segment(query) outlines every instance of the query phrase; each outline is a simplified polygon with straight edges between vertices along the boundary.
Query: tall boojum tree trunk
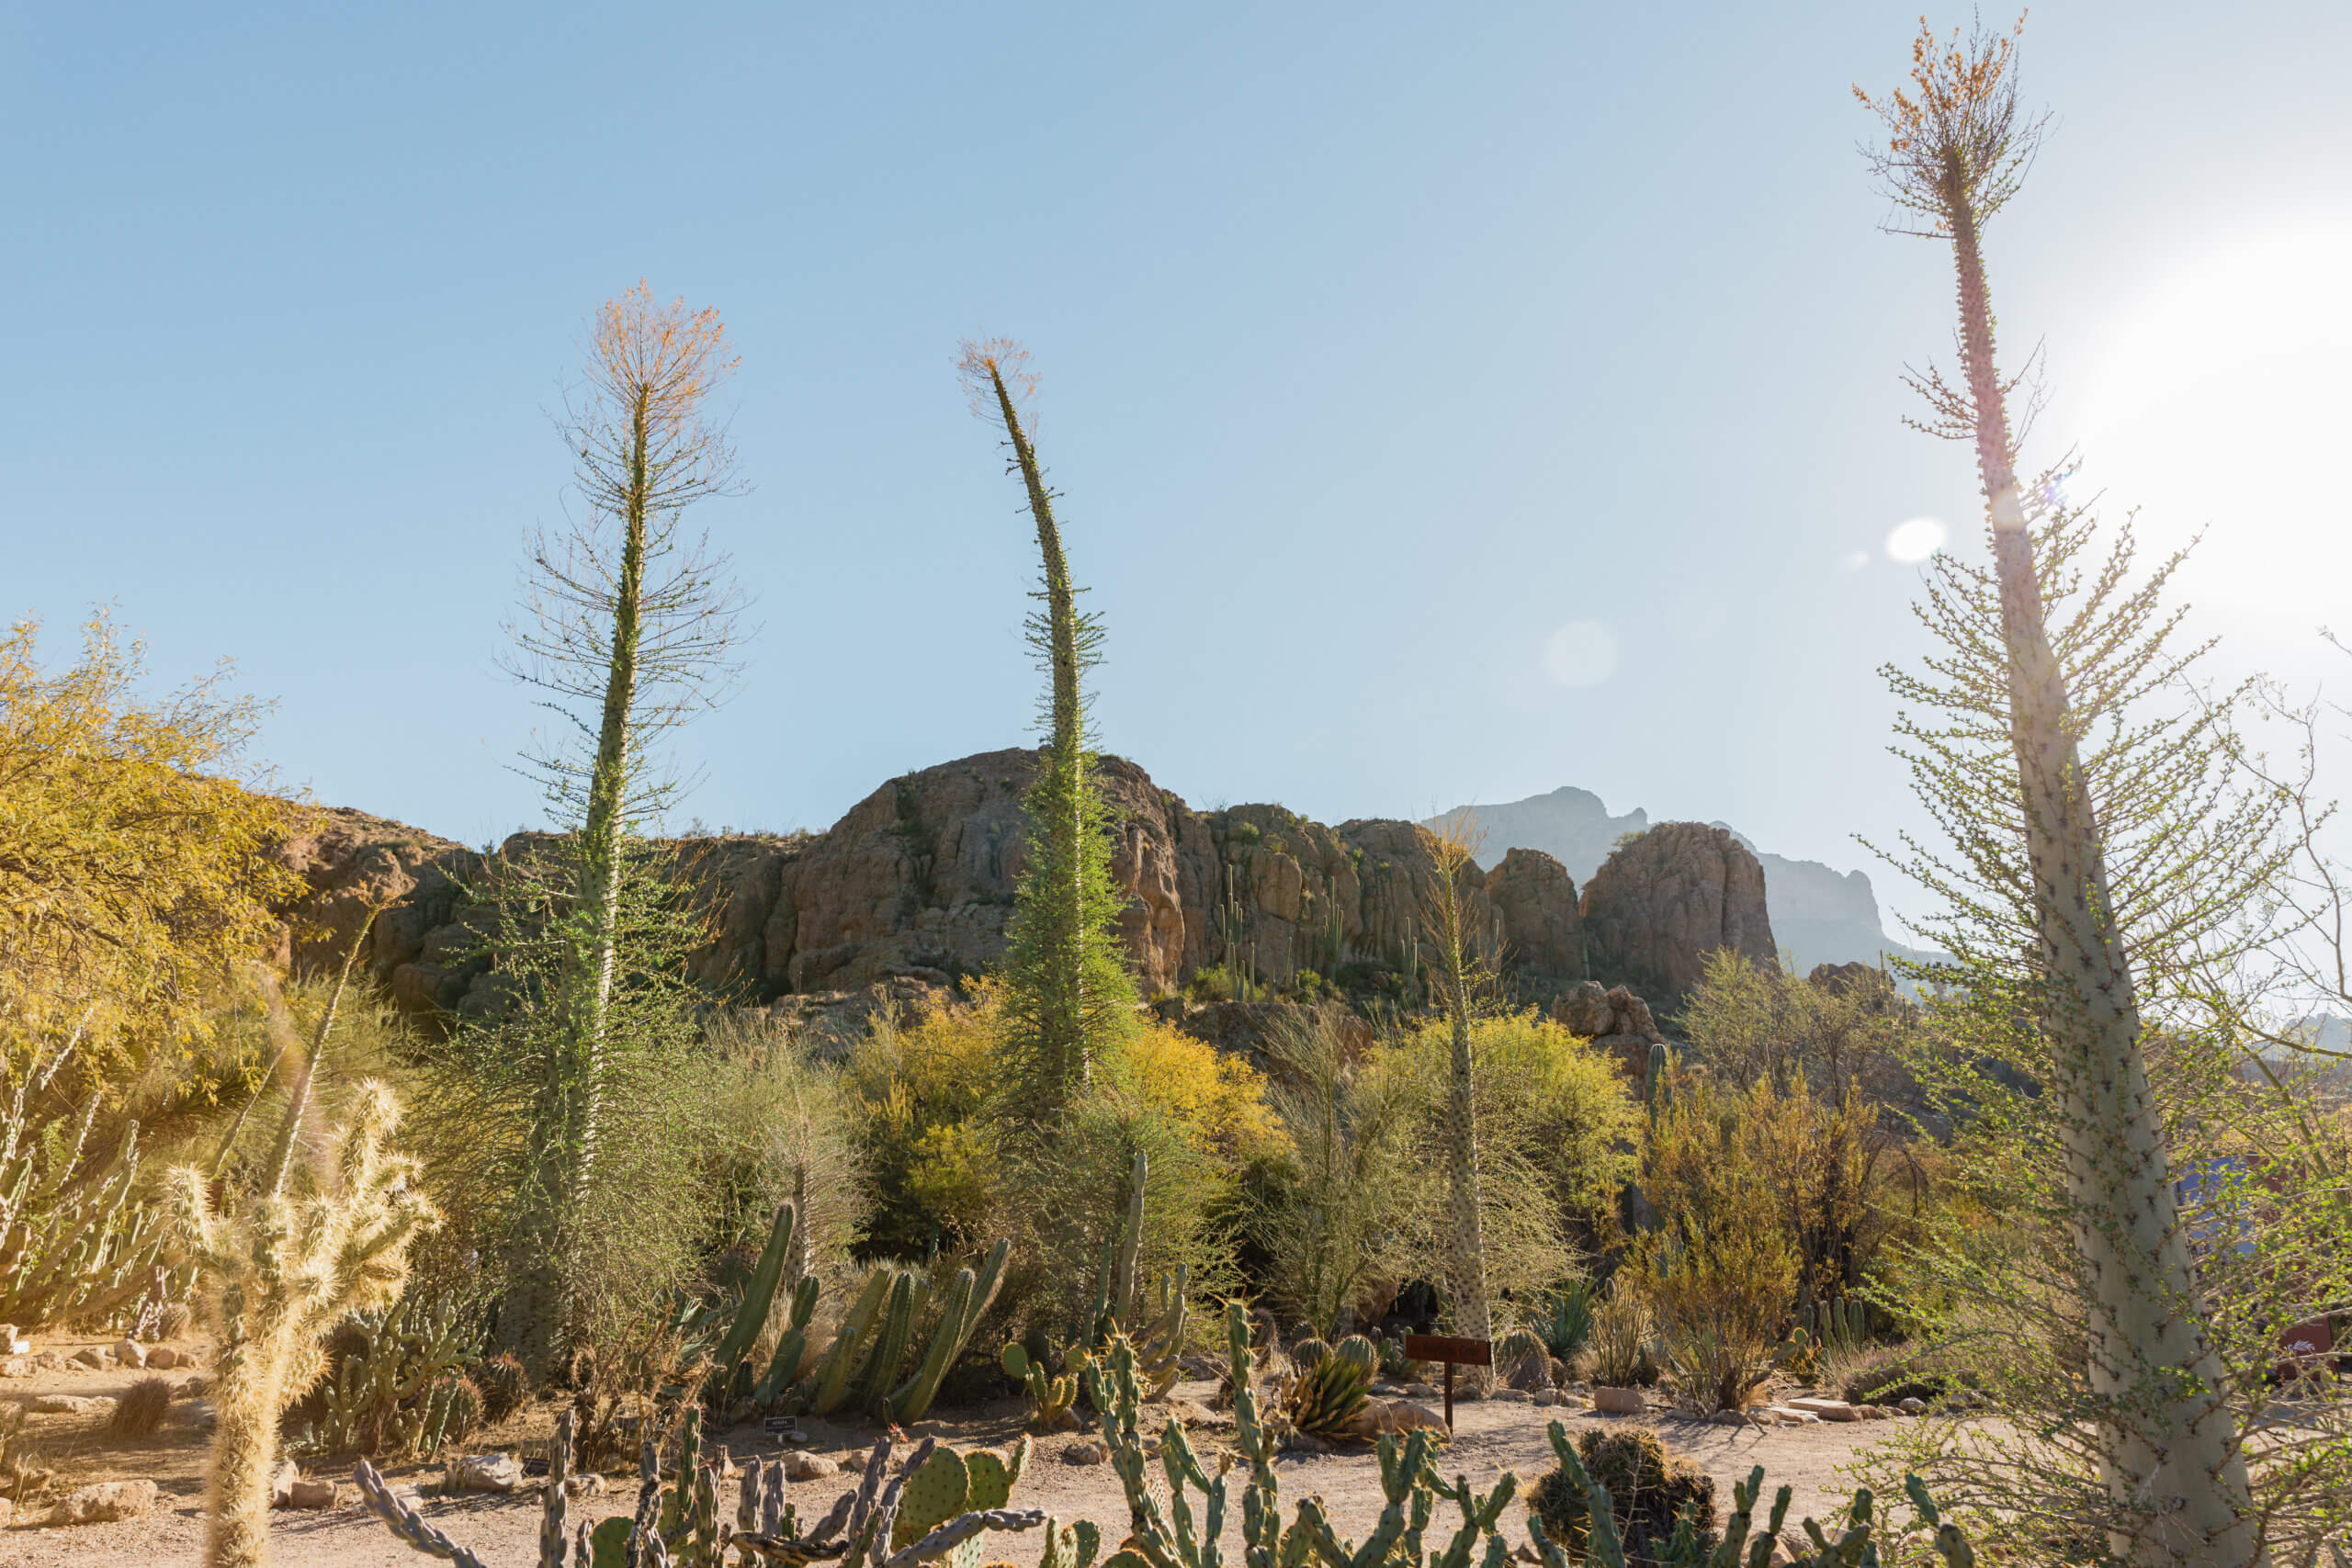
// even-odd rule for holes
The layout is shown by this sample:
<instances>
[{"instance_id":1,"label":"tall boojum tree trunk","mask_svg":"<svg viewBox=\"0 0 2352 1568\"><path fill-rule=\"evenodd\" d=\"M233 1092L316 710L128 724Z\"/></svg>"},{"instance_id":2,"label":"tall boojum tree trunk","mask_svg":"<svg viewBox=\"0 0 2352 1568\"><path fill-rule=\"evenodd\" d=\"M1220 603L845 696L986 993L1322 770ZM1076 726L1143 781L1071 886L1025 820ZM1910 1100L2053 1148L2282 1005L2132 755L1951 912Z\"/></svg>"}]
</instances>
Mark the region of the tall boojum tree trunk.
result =
<instances>
[{"instance_id":1,"label":"tall boojum tree trunk","mask_svg":"<svg viewBox=\"0 0 2352 1568\"><path fill-rule=\"evenodd\" d=\"M2058 1070L2074 1241L2094 1286L2087 1334L2092 1387L2105 1396L2141 1396L2158 1402L2154 1431L2120 1428L2110 1437L2107 1483L2118 1500L2139 1507L2176 1498L2179 1527L2172 1540L2132 1544L2147 1562L2240 1564L2262 1560L2247 1517L2249 1489L2219 1359L2206 1335L2157 1110L2151 1099L2134 982L2108 883L2101 833L2086 789L2063 669L2050 640L2000 378L1980 236L1963 168L1948 158L1944 197L1958 277L1962 362L1974 418L1975 459L1988 508L2008 663L2012 743L2017 756L2044 964L2056 1004L2045 1021Z\"/></svg>"}]
</instances>

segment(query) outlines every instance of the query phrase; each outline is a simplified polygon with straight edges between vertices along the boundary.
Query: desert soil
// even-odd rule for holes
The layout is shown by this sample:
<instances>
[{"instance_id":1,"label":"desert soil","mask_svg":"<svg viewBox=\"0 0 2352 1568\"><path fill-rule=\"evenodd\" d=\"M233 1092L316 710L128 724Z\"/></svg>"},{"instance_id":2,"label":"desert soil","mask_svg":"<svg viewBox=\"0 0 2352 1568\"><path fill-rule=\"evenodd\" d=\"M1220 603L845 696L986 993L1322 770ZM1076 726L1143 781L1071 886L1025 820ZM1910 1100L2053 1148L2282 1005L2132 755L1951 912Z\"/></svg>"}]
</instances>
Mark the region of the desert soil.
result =
<instances>
[{"instance_id":1,"label":"desert soil","mask_svg":"<svg viewBox=\"0 0 2352 1568\"><path fill-rule=\"evenodd\" d=\"M1492 1400L1458 1404L1456 1432L1442 1468L1485 1489L1505 1469L1518 1472L1524 1493L1553 1464L1545 1427L1555 1417L1576 1431L1648 1419L1668 1445L1713 1474L1727 1505L1731 1484L1763 1463L1769 1489L1785 1483L1794 1490L1792 1520L1809 1513L1828 1519L1849 1490L1836 1472L1888 1432L1883 1422L1756 1429L1709 1425L1657 1411L1638 1419ZM178 1404L166 1428L147 1439L114 1439L96 1416L34 1416L27 1422L63 1489L95 1481L153 1479L165 1495L163 1506L140 1519L53 1529L15 1521L0 1534L0 1564L35 1568L95 1568L100 1564L196 1565L201 1562L204 1438L189 1417L199 1406ZM276 1515L278 1562L305 1568L401 1568L417 1562L357 1500L344 1461L305 1462L305 1472L344 1482L336 1508ZM1112 1467L1066 1463L1063 1456L1083 1435L1042 1438L1014 1495L1014 1505L1100 1523L1108 1544L1125 1533L1126 1508ZM1324 1455L1284 1455L1277 1464L1286 1503L1317 1494L1342 1535L1362 1539L1382 1507L1377 1461L1367 1447ZM425 1497L424 1515L495 1568L535 1563L540 1511L537 1498ZM1011 1445L1022 1430L1017 1399L913 1427L962 1448ZM74 1371L0 1383L0 1400L24 1400L40 1393L119 1394L141 1375L163 1375L177 1382L201 1373ZM810 1451L855 1467L880 1433L871 1426L809 1421ZM469 1442L469 1450L536 1451L551 1428L552 1410L543 1406ZM1042 1544L1042 1531L990 1537L989 1558L1033 1568ZM581 1502L594 1517L630 1511L635 1476L615 1475L604 1495ZM851 1482L845 1477L794 1484L804 1517L823 1510ZM1192 1434L1205 1458L1230 1444L1229 1417L1212 1413ZM779 1451L754 1427L716 1435L736 1456ZM391 1478L429 1487L440 1478L438 1466L390 1468ZM1180 1385L1177 1394L1204 1404L1213 1386ZM1514 1504L1508 1534L1523 1540L1523 1512ZM84 1341L44 1341L71 1354ZM1238 1551L1238 1508L1227 1534Z\"/></svg>"}]
</instances>

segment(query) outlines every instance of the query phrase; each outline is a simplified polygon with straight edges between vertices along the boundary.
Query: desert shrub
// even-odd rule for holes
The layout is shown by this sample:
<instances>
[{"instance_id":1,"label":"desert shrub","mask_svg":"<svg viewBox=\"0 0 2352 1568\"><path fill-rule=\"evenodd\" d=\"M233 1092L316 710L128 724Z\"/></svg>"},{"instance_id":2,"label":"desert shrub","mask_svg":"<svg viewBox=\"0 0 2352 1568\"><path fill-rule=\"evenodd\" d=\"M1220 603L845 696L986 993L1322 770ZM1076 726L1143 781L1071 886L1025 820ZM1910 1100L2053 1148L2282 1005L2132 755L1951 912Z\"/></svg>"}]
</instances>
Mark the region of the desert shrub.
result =
<instances>
[{"instance_id":1,"label":"desert shrub","mask_svg":"<svg viewBox=\"0 0 2352 1568\"><path fill-rule=\"evenodd\" d=\"M1633 1387L1644 1380L1648 1345L1655 1321L1632 1273L1621 1272L1593 1314L1590 1333L1584 1357L1585 1368L1594 1384L1611 1387Z\"/></svg>"},{"instance_id":2,"label":"desert shrub","mask_svg":"<svg viewBox=\"0 0 2352 1568\"><path fill-rule=\"evenodd\" d=\"M1379 1312L1408 1263L1398 1247L1411 1185L1399 1176L1408 1128L1399 1076L1372 1072L1351 1061L1334 1020L1283 1020L1269 1038L1272 1108L1288 1134L1289 1153L1260 1185L1250 1228L1265 1266L1264 1291L1289 1316L1306 1320L1317 1333L1337 1334L1343 1315L1366 1320Z\"/></svg>"},{"instance_id":3,"label":"desert shrub","mask_svg":"<svg viewBox=\"0 0 2352 1568\"><path fill-rule=\"evenodd\" d=\"M468 1375L481 1393L483 1423L493 1427L503 1423L525 1404L531 1393L528 1376L518 1359L510 1353L500 1353L475 1363Z\"/></svg>"},{"instance_id":4,"label":"desert shrub","mask_svg":"<svg viewBox=\"0 0 2352 1568\"><path fill-rule=\"evenodd\" d=\"M1563 1029L1529 1012L1475 1018L1471 1037L1487 1283L1498 1295L1532 1300L1550 1284L1578 1273L1579 1241L1597 1233L1633 1163L1621 1147L1636 1115L1604 1059ZM1449 1043L1445 1028L1415 1025L1396 1032L1375 1047L1372 1070L1398 1079L1393 1090L1408 1104L1408 1139L1397 1171L1411 1202L1402 1220L1401 1244L1414 1257L1441 1258L1451 1223L1442 1173Z\"/></svg>"},{"instance_id":5,"label":"desert shrub","mask_svg":"<svg viewBox=\"0 0 2352 1568\"><path fill-rule=\"evenodd\" d=\"M1205 1004L1226 999L1234 994L1235 987L1233 976L1223 964L1212 964L1196 970L1185 985L1185 996L1193 1002Z\"/></svg>"},{"instance_id":6,"label":"desert shrub","mask_svg":"<svg viewBox=\"0 0 2352 1568\"><path fill-rule=\"evenodd\" d=\"M1001 996L997 987L983 986L975 1003L938 1010L904 1028L878 1013L865 1036L854 1044L841 1079L867 1200L854 1247L861 1258L922 1257L935 1247L950 1250L978 1244L994 1224L1000 1162L989 1112L1001 1086Z\"/></svg>"},{"instance_id":7,"label":"desert shrub","mask_svg":"<svg viewBox=\"0 0 2352 1568\"><path fill-rule=\"evenodd\" d=\"M714 1021L704 1037L709 1057L710 1182L723 1191L711 1245L746 1247L754 1255L764 1243L776 1204L790 1201L797 1211L789 1275L812 1274L831 1281L845 1277L864 1212L865 1197L852 1101L839 1069L814 1058L805 1043L765 1017L738 1015Z\"/></svg>"},{"instance_id":8,"label":"desert shrub","mask_svg":"<svg viewBox=\"0 0 2352 1568\"><path fill-rule=\"evenodd\" d=\"M0 1494L23 1509L40 1498L56 1473L35 1440L25 1429L30 1408L30 1402L14 1403L0 1412Z\"/></svg>"},{"instance_id":9,"label":"desert shrub","mask_svg":"<svg viewBox=\"0 0 2352 1568\"><path fill-rule=\"evenodd\" d=\"M171 1381L154 1375L137 1381L121 1395L110 1418L107 1429L116 1437L130 1438L150 1436L163 1426L173 1396Z\"/></svg>"},{"instance_id":10,"label":"desert shrub","mask_svg":"<svg viewBox=\"0 0 2352 1568\"><path fill-rule=\"evenodd\" d=\"M1690 1461L1668 1452L1653 1429L1638 1427L1615 1433L1586 1429L1577 1439L1577 1454L1591 1475L1610 1491L1611 1513L1628 1563L1663 1566L1678 1520L1690 1517L1702 1554L1713 1551L1721 1536L1713 1480ZM1578 1561L1589 1543L1590 1516L1587 1492L1556 1465L1536 1483L1528 1505L1549 1538Z\"/></svg>"}]
</instances>

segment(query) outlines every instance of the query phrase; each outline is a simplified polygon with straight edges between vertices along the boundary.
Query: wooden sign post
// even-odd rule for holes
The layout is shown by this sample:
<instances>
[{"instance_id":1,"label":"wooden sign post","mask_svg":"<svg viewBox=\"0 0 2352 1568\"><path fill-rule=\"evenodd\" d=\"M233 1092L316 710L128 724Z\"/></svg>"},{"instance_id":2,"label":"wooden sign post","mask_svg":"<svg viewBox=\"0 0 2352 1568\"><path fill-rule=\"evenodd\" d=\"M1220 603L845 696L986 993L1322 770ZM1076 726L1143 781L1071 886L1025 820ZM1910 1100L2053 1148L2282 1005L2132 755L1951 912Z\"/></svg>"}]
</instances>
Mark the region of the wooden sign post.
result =
<instances>
[{"instance_id":1,"label":"wooden sign post","mask_svg":"<svg viewBox=\"0 0 2352 1568\"><path fill-rule=\"evenodd\" d=\"M1450 1433L1453 1427L1454 1369L1457 1363L1487 1368L1492 1364L1491 1341L1442 1336L1407 1335L1404 1344L1406 1357L1417 1360L1442 1360L1444 1364L1444 1419Z\"/></svg>"}]
</instances>

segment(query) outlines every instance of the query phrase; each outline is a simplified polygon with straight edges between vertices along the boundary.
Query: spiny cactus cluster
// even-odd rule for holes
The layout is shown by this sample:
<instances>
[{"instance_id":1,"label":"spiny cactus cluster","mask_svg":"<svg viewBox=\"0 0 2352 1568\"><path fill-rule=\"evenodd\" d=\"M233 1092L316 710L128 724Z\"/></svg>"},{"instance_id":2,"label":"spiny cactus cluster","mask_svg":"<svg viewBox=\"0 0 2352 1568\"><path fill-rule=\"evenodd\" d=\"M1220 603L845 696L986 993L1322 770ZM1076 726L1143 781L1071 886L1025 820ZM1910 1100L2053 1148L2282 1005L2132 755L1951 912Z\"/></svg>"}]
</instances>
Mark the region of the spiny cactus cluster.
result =
<instances>
[{"instance_id":1,"label":"spiny cactus cluster","mask_svg":"<svg viewBox=\"0 0 2352 1568\"><path fill-rule=\"evenodd\" d=\"M1553 1386L1550 1351L1544 1338L1527 1327L1517 1327L1505 1334L1496 1348L1494 1358L1496 1371L1510 1387L1531 1392Z\"/></svg>"},{"instance_id":2,"label":"spiny cactus cluster","mask_svg":"<svg viewBox=\"0 0 2352 1568\"><path fill-rule=\"evenodd\" d=\"M269 1562L268 1518L280 1421L291 1399L322 1370L321 1337L348 1313L389 1304L406 1277L405 1248L413 1233L435 1217L430 1204L412 1188L417 1163L388 1148L398 1122L398 1106L387 1087L369 1081L359 1087L354 1116L337 1141L335 1180L310 1196L278 1187L234 1214L216 1209L209 1179L193 1167L174 1172L186 1247L216 1292L214 1314L225 1339L213 1394L218 1418L212 1458L207 1562L214 1568L249 1568Z\"/></svg>"},{"instance_id":3,"label":"spiny cactus cluster","mask_svg":"<svg viewBox=\"0 0 2352 1568\"><path fill-rule=\"evenodd\" d=\"M465 1328L453 1310L427 1305L406 1292L387 1310L353 1314L342 1330L356 1341L318 1394L322 1416L303 1445L320 1452L429 1457L446 1441L461 1441L481 1422L482 1393L458 1371L464 1356Z\"/></svg>"},{"instance_id":4,"label":"spiny cactus cluster","mask_svg":"<svg viewBox=\"0 0 2352 1568\"><path fill-rule=\"evenodd\" d=\"M1080 1378L1091 1364L1091 1353L1083 1346L1072 1345L1056 1358L1048 1347L1045 1355L1033 1356L1022 1343L1014 1342L1007 1344L1000 1359L1007 1374L1022 1382L1031 1402L1031 1424L1040 1430L1050 1431L1078 1424L1074 1407ZM1049 1362L1057 1359L1064 1371L1057 1375L1048 1370Z\"/></svg>"},{"instance_id":5,"label":"spiny cactus cluster","mask_svg":"<svg viewBox=\"0 0 2352 1568\"><path fill-rule=\"evenodd\" d=\"M978 1269L960 1268L949 1284L932 1338L903 1381L899 1376L911 1346L913 1324L927 1307L932 1286L920 1272L883 1263L873 1269L837 1327L831 1344L804 1379L801 1372L820 1290L813 1276L794 1282L786 1324L763 1373L753 1382L749 1357L769 1315L791 1255L798 1214L788 1201L777 1209L767 1242L739 1302L732 1304L713 1356L714 1369L705 1397L722 1410L746 1395L762 1409L793 1407L825 1416L850 1404L878 1417L907 1424L926 1416L946 1372L963 1352L999 1289L1010 1250L1010 1242L999 1241Z\"/></svg>"},{"instance_id":6,"label":"spiny cactus cluster","mask_svg":"<svg viewBox=\"0 0 2352 1568\"><path fill-rule=\"evenodd\" d=\"M1694 1508L1681 1511L1669 1539L1651 1555L1630 1558L1617 1525L1620 1511L1608 1487L1591 1472L1556 1420L1547 1431L1566 1483L1584 1492L1589 1535L1583 1558L1573 1560L1547 1532L1541 1516L1530 1516L1530 1538L1544 1568L1623 1568L1650 1562L1663 1568L1761 1568L1776 1561L1799 1568L1875 1568L1880 1560L1873 1495L1867 1487L1855 1491L1845 1527L1835 1540L1811 1517L1801 1526L1815 1551L1793 1557L1775 1557L1793 1493L1788 1485L1778 1489L1764 1529L1751 1536L1755 1507L1765 1480L1760 1464L1734 1487L1734 1510L1719 1538L1714 1540L1711 1517L1702 1526ZM1932 1548L1950 1568L1973 1568L1973 1551L1956 1525L1942 1519L1923 1483L1916 1475L1906 1477L1905 1491L1932 1536Z\"/></svg>"},{"instance_id":7,"label":"spiny cactus cluster","mask_svg":"<svg viewBox=\"0 0 2352 1568\"><path fill-rule=\"evenodd\" d=\"M612 1517L594 1527L571 1517L568 1492L576 1417L567 1411L560 1424L544 1493L537 1568L720 1568L732 1551L741 1562L775 1562L802 1568L814 1562L838 1561L842 1568L908 1568L940 1561L953 1568L978 1568L983 1533L1047 1528L1044 1568L1091 1568L1100 1535L1088 1524L1066 1529L1038 1510L1010 1510L1003 1506L1028 1455L1026 1440L1007 1459L984 1451L959 1455L926 1438L885 1485L894 1443L886 1437L871 1451L861 1482L805 1529L786 1494L783 1461L752 1459L743 1465L733 1518L722 1518L718 1498L728 1456L702 1450L697 1409L688 1408L674 1485L662 1485L656 1445L649 1439L641 1452L639 1501L633 1516ZM364 1500L400 1540L420 1553L469 1568L488 1568L484 1561L428 1522L363 1459L355 1476Z\"/></svg>"},{"instance_id":8,"label":"spiny cactus cluster","mask_svg":"<svg viewBox=\"0 0 2352 1568\"><path fill-rule=\"evenodd\" d=\"M1377 1365L1377 1349L1367 1337L1352 1334L1332 1348L1318 1340L1304 1340L1291 1350L1294 1371L1283 1386L1279 1403L1283 1417L1295 1432L1324 1441L1357 1435L1368 1403L1370 1385Z\"/></svg>"},{"instance_id":9,"label":"spiny cactus cluster","mask_svg":"<svg viewBox=\"0 0 2352 1568\"><path fill-rule=\"evenodd\" d=\"M1849 1352L1869 1342L1871 1337L1869 1305L1860 1298L1849 1296L1817 1303L1804 1314L1813 1337L1824 1348Z\"/></svg>"},{"instance_id":10,"label":"spiny cactus cluster","mask_svg":"<svg viewBox=\"0 0 2352 1568\"><path fill-rule=\"evenodd\" d=\"M57 1127L38 1124L28 1102L44 1091L74 1048L71 1043L52 1058L15 1074L14 1093L0 1113L0 1319L28 1328L63 1318L102 1318L149 1287L166 1229L160 1210L131 1201L139 1172L139 1126L130 1122L109 1160L94 1173L81 1170L100 1099L94 1094L74 1122L72 1138L54 1138Z\"/></svg>"}]
</instances>

